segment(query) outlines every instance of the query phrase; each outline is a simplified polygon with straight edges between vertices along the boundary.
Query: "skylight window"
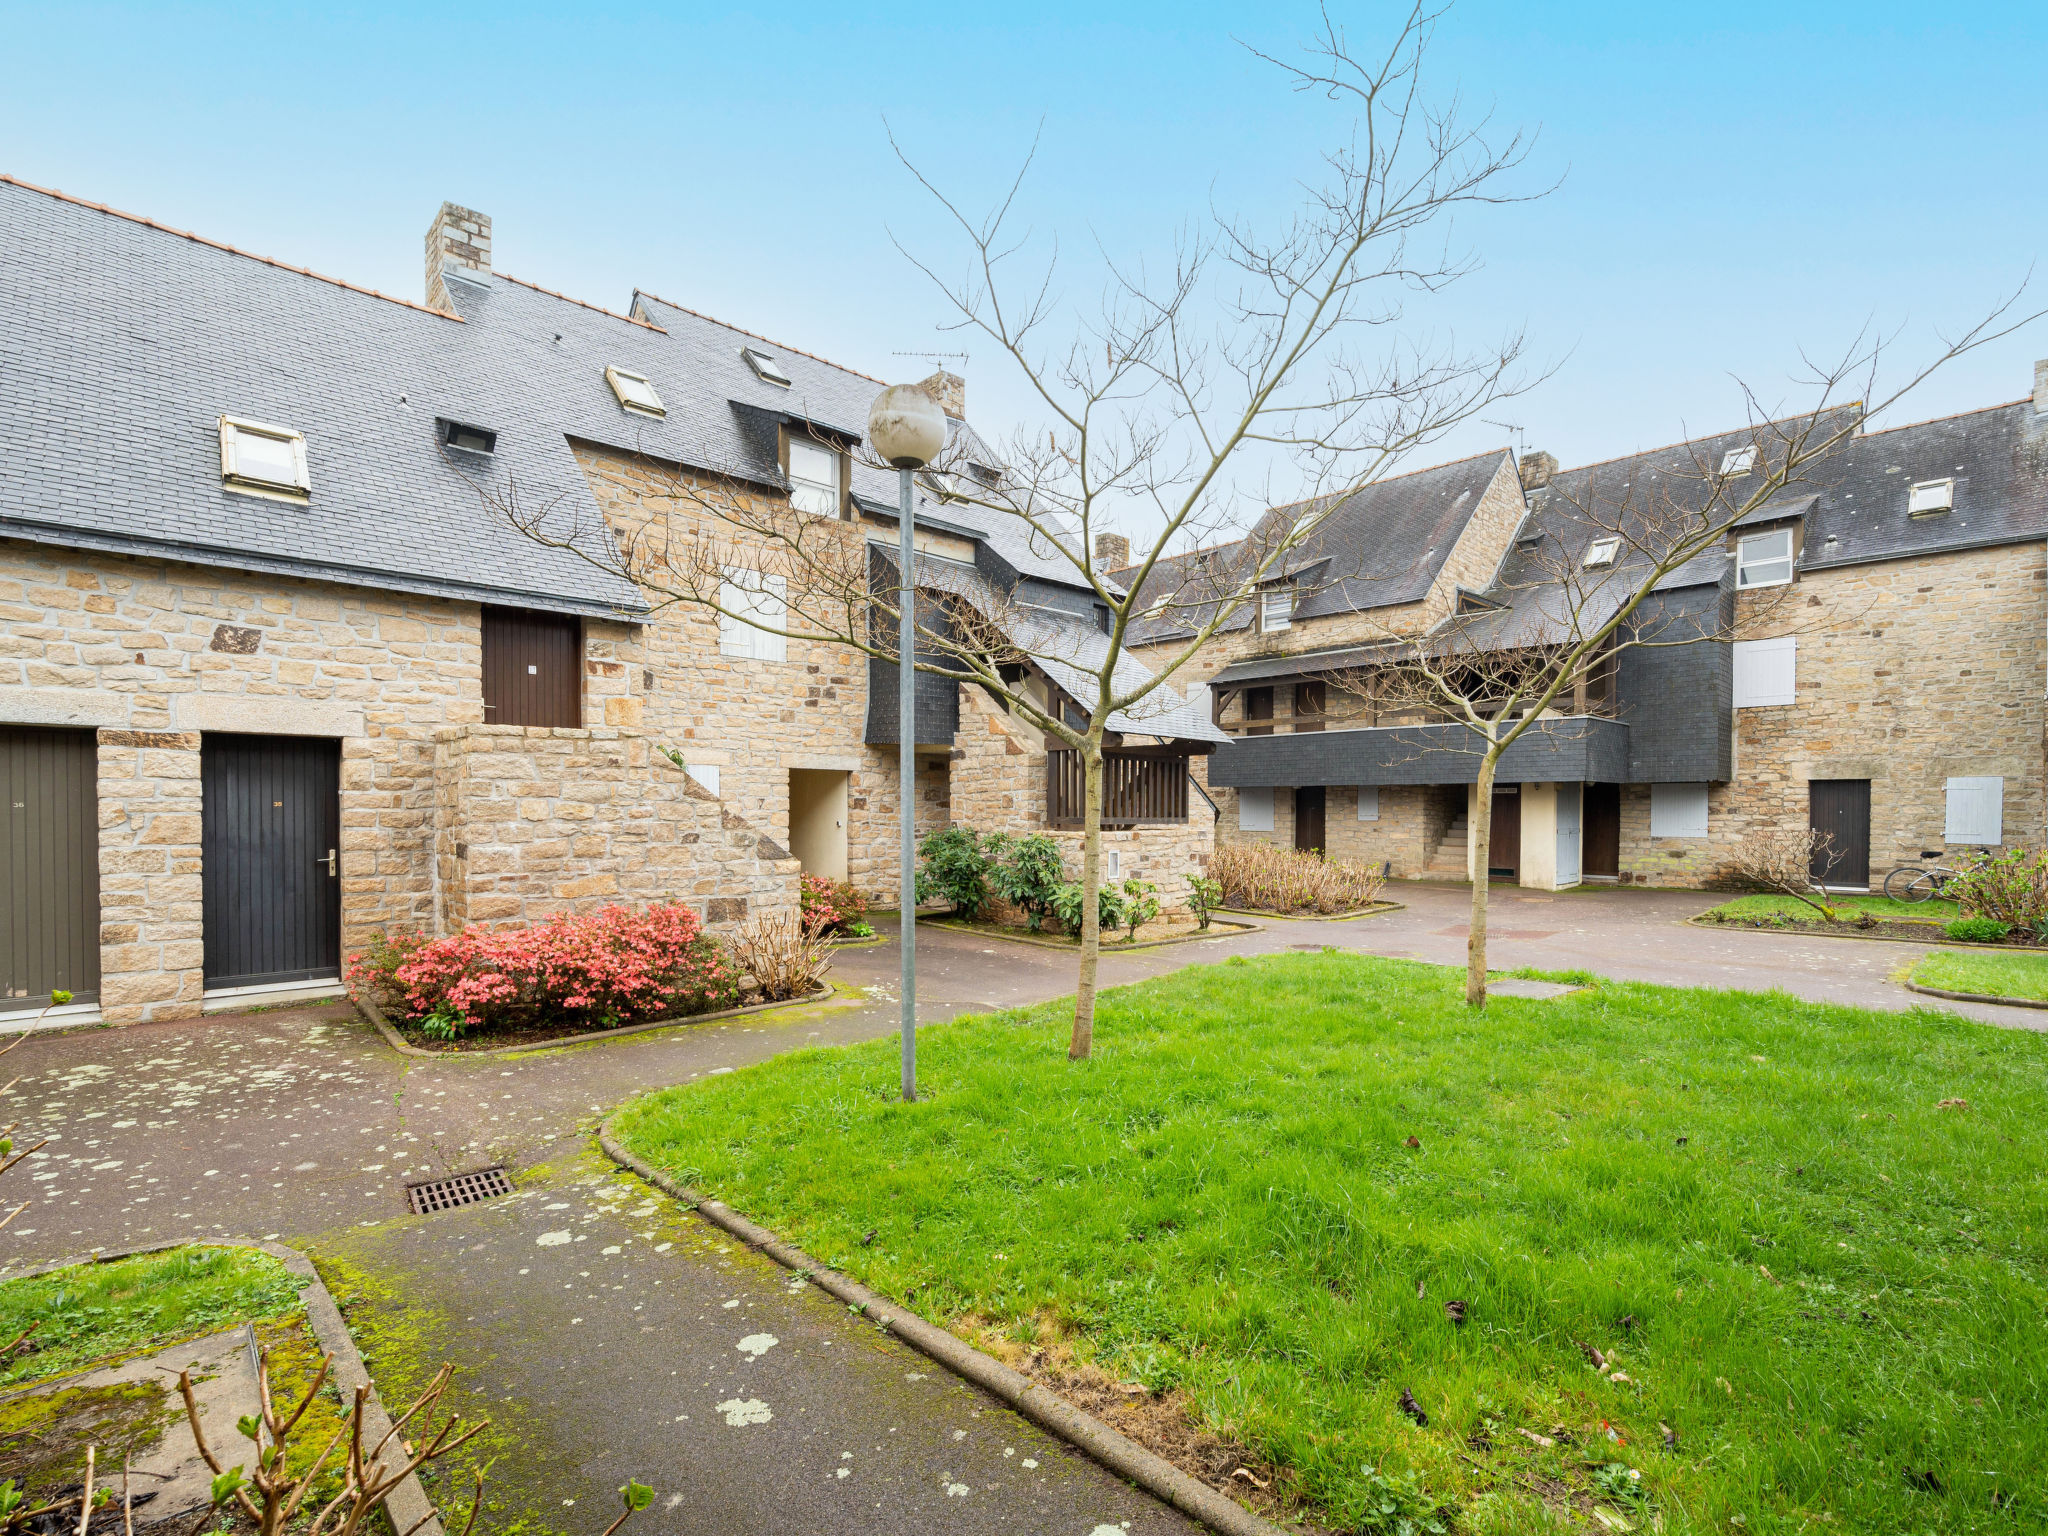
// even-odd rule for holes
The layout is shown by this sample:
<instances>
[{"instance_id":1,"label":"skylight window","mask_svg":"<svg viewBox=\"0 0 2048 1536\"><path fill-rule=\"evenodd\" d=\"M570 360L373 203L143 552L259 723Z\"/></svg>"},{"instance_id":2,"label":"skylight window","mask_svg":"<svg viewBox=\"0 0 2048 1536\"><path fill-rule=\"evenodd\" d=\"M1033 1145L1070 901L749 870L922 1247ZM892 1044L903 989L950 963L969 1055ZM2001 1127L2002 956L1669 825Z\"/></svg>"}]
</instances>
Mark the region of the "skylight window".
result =
<instances>
[{"instance_id":1,"label":"skylight window","mask_svg":"<svg viewBox=\"0 0 2048 1536\"><path fill-rule=\"evenodd\" d=\"M222 480L231 488L302 498L311 494L304 434L285 428L224 416L219 421Z\"/></svg>"},{"instance_id":2,"label":"skylight window","mask_svg":"<svg viewBox=\"0 0 2048 1536\"><path fill-rule=\"evenodd\" d=\"M1616 561L1621 541L1618 537L1595 539L1588 548L1583 561L1584 568L1594 568L1610 566Z\"/></svg>"},{"instance_id":3,"label":"skylight window","mask_svg":"<svg viewBox=\"0 0 2048 1536\"><path fill-rule=\"evenodd\" d=\"M792 381L773 356L757 348L744 347L740 350L742 356L756 375L766 382L786 388L791 386Z\"/></svg>"},{"instance_id":4,"label":"skylight window","mask_svg":"<svg viewBox=\"0 0 2048 1536\"><path fill-rule=\"evenodd\" d=\"M1754 445L1732 448L1725 452L1721 464L1721 474L1725 476L1738 476L1748 474L1754 467L1758 451Z\"/></svg>"},{"instance_id":5,"label":"skylight window","mask_svg":"<svg viewBox=\"0 0 2048 1536\"><path fill-rule=\"evenodd\" d=\"M1954 482L1953 477L1914 483L1909 489L1908 513L1912 516L1922 516L1951 510L1954 504Z\"/></svg>"},{"instance_id":6,"label":"skylight window","mask_svg":"<svg viewBox=\"0 0 2048 1536\"><path fill-rule=\"evenodd\" d=\"M624 409L656 417L665 417L666 409L652 383L643 375L609 365L605 371L605 378Z\"/></svg>"},{"instance_id":7,"label":"skylight window","mask_svg":"<svg viewBox=\"0 0 2048 1536\"><path fill-rule=\"evenodd\" d=\"M792 435L788 445L791 506L799 511L815 515L836 517L840 511L840 454L814 441Z\"/></svg>"},{"instance_id":8,"label":"skylight window","mask_svg":"<svg viewBox=\"0 0 2048 1536\"><path fill-rule=\"evenodd\" d=\"M443 444L449 448L480 454L492 454L495 449L496 432L445 419L440 422Z\"/></svg>"}]
</instances>

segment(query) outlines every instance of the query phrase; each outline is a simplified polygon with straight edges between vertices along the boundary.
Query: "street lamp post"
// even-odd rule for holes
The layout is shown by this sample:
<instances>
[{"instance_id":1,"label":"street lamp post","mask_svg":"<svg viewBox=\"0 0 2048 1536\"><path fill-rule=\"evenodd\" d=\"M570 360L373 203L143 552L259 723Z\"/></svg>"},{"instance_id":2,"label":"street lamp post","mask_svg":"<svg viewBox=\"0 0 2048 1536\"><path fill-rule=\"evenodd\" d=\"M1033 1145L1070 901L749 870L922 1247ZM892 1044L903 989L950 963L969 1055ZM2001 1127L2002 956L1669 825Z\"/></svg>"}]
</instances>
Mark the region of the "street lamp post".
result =
<instances>
[{"instance_id":1,"label":"street lamp post","mask_svg":"<svg viewBox=\"0 0 2048 1536\"><path fill-rule=\"evenodd\" d=\"M915 765L916 725L915 692L914 473L936 459L946 440L944 413L928 393L913 384L885 387L872 404L868 420L869 441L880 456L899 471L899 586L898 685L901 953L901 1084L904 1101L916 1100L915 1021Z\"/></svg>"}]
</instances>

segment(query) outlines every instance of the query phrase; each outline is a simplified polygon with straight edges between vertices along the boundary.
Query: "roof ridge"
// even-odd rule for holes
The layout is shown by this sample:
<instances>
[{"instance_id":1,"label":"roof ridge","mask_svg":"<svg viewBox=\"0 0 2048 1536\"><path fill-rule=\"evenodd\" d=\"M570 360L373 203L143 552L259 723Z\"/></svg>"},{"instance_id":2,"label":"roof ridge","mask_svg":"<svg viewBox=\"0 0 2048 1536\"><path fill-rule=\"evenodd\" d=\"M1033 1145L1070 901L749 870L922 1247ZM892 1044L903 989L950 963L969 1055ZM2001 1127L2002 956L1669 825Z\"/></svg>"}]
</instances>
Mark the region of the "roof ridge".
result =
<instances>
[{"instance_id":1,"label":"roof ridge","mask_svg":"<svg viewBox=\"0 0 2048 1536\"><path fill-rule=\"evenodd\" d=\"M777 341L760 333L733 324L667 299L644 288L636 288L635 294L723 328L813 360L855 376L886 387L887 381L838 363L805 349Z\"/></svg>"},{"instance_id":2,"label":"roof ridge","mask_svg":"<svg viewBox=\"0 0 2048 1536\"><path fill-rule=\"evenodd\" d=\"M1737 427L1669 442L1656 446L1560 469L1557 473L1560 477L1606 466L1634 458L1641 458L1740 432L1746 428ZM1800 419L1801 412L1781 418L1768 418L1755 426L1768 427ZM1835 410L1858 409L1864 404L1860 399L1843 403L1828 409Z\"/></svg>"},{"instance_id":3,"label":"roof ridge","mask_svg":"<svg viewBox=\"0 0 2048 1536\"><path fill-rule=\"evenodd\" d=\"M1308 505L1333 497L1341 501L1381 486L1397 483L1401 480L1432 473L1500 455L1513 455L1510 448L1503 446L1492 450L1485 450L1456 459L1425 466L1353 487L1347 491L1332 491L1286 503L1275 504L1268 507L1263 515Z\"/></svg>"},{"instance_id":4,"label":"roof ridge","mask_svg":"<svg viewBox=\"0 0 2048 1536\"><path fill-rule=\"evenodd\" d=\"M493 276L553 298L597 312L618 320L647 328L661 334L668 334L665 329L648 321L628 315L622 315L602 307L501 271L493 271Z\"/></svg>"},{"instance_id":5,"label":"roof ridge","mask_svg":"<svg viewBox=\"0 0 2048 1536\"><path fill-rule=\"evenodd\" d=\"M248 251L196 233L160 223L152 219L21 179L0 171L0 182L49 197L58 201L95 211L244 258L330 284L349 291L395 304L462 324L462 317L359 285L306 268Z\"/></svg>"},{"instance_id":6,"label":"roof ridge","mask_svg":"<svg viewBox=\"0 0 2048 1536\"><path fill-rule=\"evenodd\" d=\"M2031 396L2023 396L2010 401L1955 412L1864 432L1861 436L1866 439L1945 421L1957 420L1966 416L2005 410L2031 403Z\"/></svg>"}]
</instances>

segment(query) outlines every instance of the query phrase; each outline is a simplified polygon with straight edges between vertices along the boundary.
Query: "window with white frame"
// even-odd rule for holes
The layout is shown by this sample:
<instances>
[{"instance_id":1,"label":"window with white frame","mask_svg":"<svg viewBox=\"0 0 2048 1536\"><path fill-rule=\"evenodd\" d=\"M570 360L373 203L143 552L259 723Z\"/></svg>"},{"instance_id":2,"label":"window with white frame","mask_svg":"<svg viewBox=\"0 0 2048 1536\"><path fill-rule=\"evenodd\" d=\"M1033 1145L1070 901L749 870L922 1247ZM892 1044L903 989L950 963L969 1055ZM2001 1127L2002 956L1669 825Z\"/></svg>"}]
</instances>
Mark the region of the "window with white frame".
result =
<instances>
[{"instance_id":1,"label":"window with white frame","mask_svg":"<svg viewBox=\"0 0 2048 1536\"><path fill-rule=\"evenodd\" d=\"M1789 705L1795 703L1797 637L1791 635L1758 640L1733 642L1733 705L1737 708Z\"/></svg>"},{"instance_id":2,"label":"window with white frame","mask_svg":"<svg viewBox=\"0 0 2048 1536\"><path fill-rule=\"evenodd\" d=\"M1737 587L1752 588L1788 584L1793 579L1793 531L1789 528L1780 528L1740 538L1737 548Z\"/></svg>"},{"instance_id":3,"label":"window with white frame","mask_svg":"<svg viewBox=\"0 0 2048 1536\"><path fill-rule=\"evenodd\" d=\"M1106 867L1104 873L1104 878L1112 881L1121 879L1120 856L1120 849L1104 849Z\"/></svg>"},{"instance_id":4,"label":"window with white frame","mask_svg":"<svg viewBox=\"0 0 2048 1536\"><path fill-rule=\"evenodd\" d=\"M772 633L756 625L765 625L779 631L787 625L786 578L743 569L728 569L720 588L720 654L728 657L778 662L786 660L786 639L781 633Z\"/></svg>"},{"instance_id":5,"label":"window with white frame","mask_svg":"<svg viewBox=\"0 0 2048 1536\"><path fill-rule=\"evenodd\" d=\"M1274 830L1275 800L1274 789L1267 788L1241 788L1238 792L1238 824L1241 831L1270 832Z\"/></svg>"},{"instance_id":6,"label":"window with white frame","mask_svg":"<svg viewBox=\"0 0 2048 1536\"><path fill-rule=\"evenodd\" d=\"M840 476L841 456L831 448L808 438L792 435L788 442L790 497L792 507L799 511L822 516L838 516L841 506Z\"/></svg>"},{"instance_id":7,"label":"window with white frame","mask_svg":"<svg viewBox=\"0 0 2048 1536\"><path fill-rule=\"evenodd\" d=\"M656 417L665 417L666 408L651 381L644 375L614 366L605 368L605 378L622 407L628 410Z\"/></svg>"},{"instance_id":8,"label":"window with white frame","mask_svg":"<svg viewBox=\"0 0 2048 1536\"><path fill-rule=\"evenodd\" d=\"M228 487L299 497L311 494L304 435L295 430L222 415L219 419L219 432L222 480Z\"/></svg>"},{"instance_id":9,"label":"window with white frame","mask_svg":"<svg viewBox=\"0 0 2048 1536\"><path fill-rule=\"evenodd\" d=\"M1909 487L1908 513L1912 516L1925 516L1948 511L1954 506L1954 481L1952 477L1915 483Z\"/></svg>"},{"instance_id":10,"label":"window with white frame","mask_svg":"<svg viewBox=\"0 0 2048 1536\"><path fill-rule=\"evenodd\" d=\"M1948 843L1990 846L2003 843L2002 806L2003 777L1999 776L1968 776L1947 778L1945 839Z\"/></svg>"},{"instance_id":11,"label":"window with white frame","mask_svg":"<svg viewBox=\"0 0 2048 1536\"><path fill-rule=\"evenodd\" d=\"M1295 594L1290 586L1281 586L1266 589L1261 595L1260 626L1263 633L1276 633L1291 628Z\"/></svg>"},{"instance_id":12,"label":"window with white frame","mask_svg":"<svg viewBox=\"0 0 2048 1536\"><path fill-rule=\"evenodd\" d=\"M1729 449L1725 452L1721 464L1721 473L1725 476L1738 476L1748 474L1754 466L1757 455L1757 448L1753 445Z\"/></svg>"},{"instance_id":13,"label":"window with white frame","mask_svg":"<svg viewBox=\"0 0 2048 1536\"><path fill-rule=\"evenodd\" d=\"M772 355L758 348L744 347L740 350L742 356L754 373L764 381L785 388L790 387L793 382Z\"/></svg>"},{"instance_id":14,"label":"window with white frame","mask_svg":"<svg viewBox=\"0 0 2048 1536\"><path fill-rule=\"evenodd\" d=\"M1377 786L1358 786L1357 794L1356 819L1361 822L1376 821L1379 817L1379 791Z\"/></svg>"},{"instance_id":15,"label":"window with white frame","mask_svg":"<svg viewBox=\"0 0 2048 1536\"><path fill-rule=\"evenodd\" d=\"M1651 786L1651 837L1656 838L1702 838L1708 835L1708 786L1703 783L1656 783Z\"/></svg>"},{"instance_id":16,"label":"window with white frame","mask_svg":"<svg viewBox=\"0 0 2048 1536\"><path fill-rule=\"evenodd\" d=\"M1584 568L1594 568L1610 566L1616 561L1621 540L1617 537L1595 539L1589 546L1583 561Z\"/></svg>"}]
</instances>

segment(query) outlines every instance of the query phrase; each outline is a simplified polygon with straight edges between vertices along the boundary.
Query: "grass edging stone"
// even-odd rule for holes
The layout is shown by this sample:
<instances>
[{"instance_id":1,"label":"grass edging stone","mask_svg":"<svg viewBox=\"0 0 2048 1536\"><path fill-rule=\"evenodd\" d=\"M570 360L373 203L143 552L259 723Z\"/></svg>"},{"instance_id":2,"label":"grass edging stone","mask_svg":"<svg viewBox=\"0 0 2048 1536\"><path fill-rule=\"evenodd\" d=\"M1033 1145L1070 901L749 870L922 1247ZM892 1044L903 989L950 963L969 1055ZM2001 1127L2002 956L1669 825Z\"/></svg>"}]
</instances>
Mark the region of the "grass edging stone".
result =
<instances>
[{"instance_id":1,"label":"grass edging stone","mask_svg":"<svg viewBox=\"0 0 2048 1536\"><path fill-rule=\"evenodd\" d=\"M363 1426L369 1445L385 1444L378 1463L390 1471L404 1465L404 1448L392 1431L392 1424L336 1302L308 1257L294 1248L270 1241L221 1239L178 1239L114 1251L97 1250L33 1267L7 1279L27 1279L82 1265L108 1263L185 1247L236 1248L260 1252L280 1261L288 1272L301 1279L300 1300L316 1342L332 1362L328 1381L346 1408L359 1389L364 1391ZM411 1536L445 1536L444 1527L416 1474L408 1473L389 1491L384 1507L395 1529Z\"/></svg>"},{"instance_id":2,"label":"grass edging stone","mask_svg":"<svg viewBox=\"0 0 2048 1536\"><path fill-rule=\"evenodd\" d=\"M1283 1531L1004 1364L845 1275L821 1264L720 1202L704 1198L626 1149L611 1135L614 1116L607 1118L599 1130L598 1144L610 1159L698 1212L726 1232L814 1284L969 1383L988 1392L1110 1470L1224 1536L1286 1536Z\"/></svg>"},{"instance_id":3,"label":"grass edging stone","mask_svg":"<svg viewBox=\"0 0 2048 1536\"><path fill-rule=\"evenodd\" d=\"M1346 922L1407 908L1405 902L1379 901L1367 907L1336 914L1283 913L1258 909L1243 909L1219 907L1215 911L1241 917L1252 917L1269 920L1315 922Z\"/></svg>"},{"instance_id":4,"label":"grass edging stone","mask_svg":"<svg viewBox=\"0 0 2048 1536\"><path fill-rule=\"evenodd\" d=\"M1927 937L1860 932L1821 922L1788 924L1783 926L1711 921L1702 915L1678 920L1685 925L1715 932L1755 933L1797 937L1817 936L1822 938L1895 943L1924 943L1949 948L1968 948L2014 954L2045 954L2048 947L1956 940L1946 937L1940 924L1928 923Z\"/></svg>"},{"instance_id":5,"label":"grass edging stone","mask_svg":"<svg viewBox=\"0 0 2048 1536\"><path fill-rule=\"evenodd\" d=\"M432 1050L409 1044L389 1022L369 994L351 994L349 1000L394 1049L407 1056L430 1059L488 1058L602 1041L654 1030L716 1021L773 1010L808 1005L831 997L835 991L829 983L821 981L815 991L803 997L773 1001L702 1014L672 1017L604 1030L475 1050Z\"/></svg>"},{"instance_id":6,"label":"grass edging stone","mask_svg":"<svg viewBox=\"0 0 2048 1536\"><path fill-rule=\"evenodd\" d=\"M2048 1000L1947 990L1907 980L1900 983L1909 991L1945 999L2033 1009L2048 1009Z\"/></svg>"},{"instance_id":7,"label":"grass edging stone","mask_svg":"<svg viewBox=\"0 0 2048 1536\"><path fill-rule=\"evenodd\" d=\"M944 919L920 922L920 927L935 927L954 932L990 938L1073 954L1080 952L1078 939L1043 936L1008 930L1001 927ZM1221 923L1222 931L1206 930L1174 937L1130 943L1105 938L1101 942L1101 952L1105 957L1152 948L1235 937L1258 930L1258 923Z\"/></svg>"}]
</instances>

